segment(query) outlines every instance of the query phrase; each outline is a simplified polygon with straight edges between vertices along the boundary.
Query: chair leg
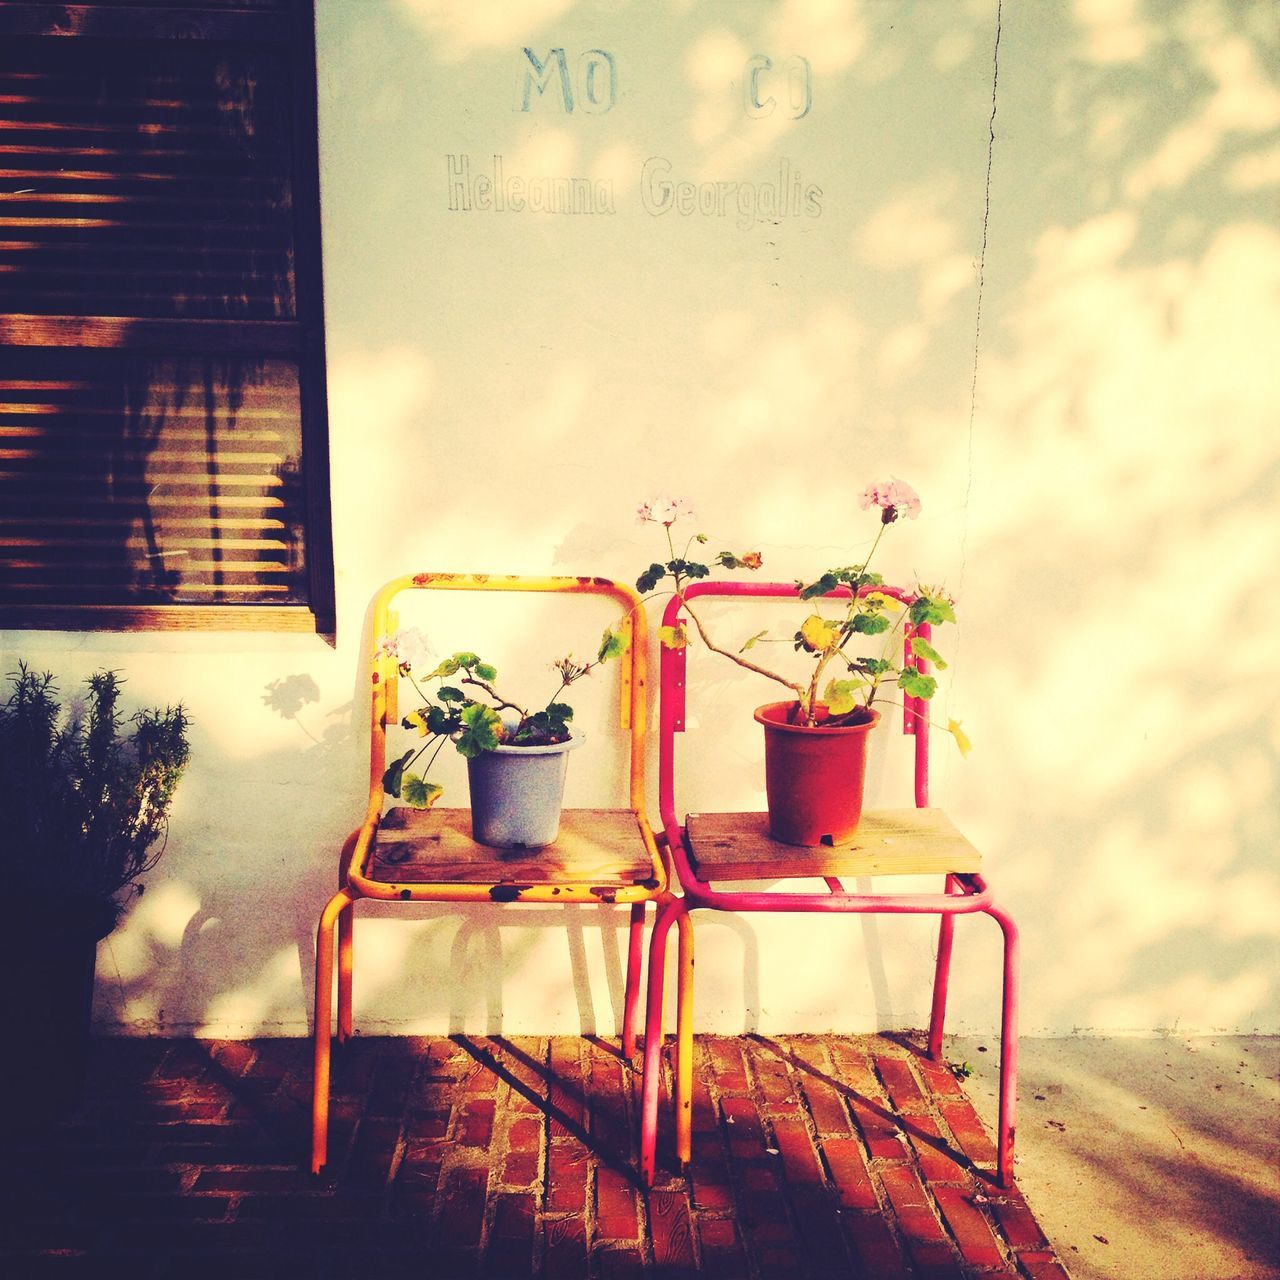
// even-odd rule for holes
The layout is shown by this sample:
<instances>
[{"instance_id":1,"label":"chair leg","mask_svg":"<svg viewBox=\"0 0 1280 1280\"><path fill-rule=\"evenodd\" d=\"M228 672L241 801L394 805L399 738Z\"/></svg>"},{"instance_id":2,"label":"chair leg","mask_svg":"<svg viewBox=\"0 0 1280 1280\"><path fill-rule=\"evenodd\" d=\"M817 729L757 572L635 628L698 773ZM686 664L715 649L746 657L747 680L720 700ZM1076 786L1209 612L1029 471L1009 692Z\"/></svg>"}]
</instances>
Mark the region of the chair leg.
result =
<instances>
[{"instance_id":1,"label":"chair leg","mask_svg":"<svg viewBox=\"0 0 1280 1280\"><path fill-rule=\"evenodd\" d=\"M927 1048L928 1056L935 1061L941 1058L953 941L955 917L948 912L940 916L935 976ZM955 893L955 883L952 876L946 878L946 893Z\"/></svg>"},{"instance_id":2,"label":"chair leg","mask_svg":"<svg viewBox=\"0 0 1280 1280\"><path fill-rule=\"evenodd\" d=\"M986 910L999 923L1004 935L1003 979L997 1156L997 1171L999 1186L1007 1188L1013 1185L1017 1113L1017 1084L1019 1049L1018 1036L1019 966L1019 936L1016 924L1003 910L993 906Z\"/></svg>"},{"instance_id":3,"label":"chair leg","mask_svg":"<svg viewBox=\"0 0 1280 1280\"><path fill-rule=\"evenodd\" d=\"M354 903L341 911L337 919L338 947L337 962L337 1039L339 1044L345 1043L353 1035L353 1001L352 997L354 945Z\"/></svg>"},{"instance_id":4,"label":"chair leg","mask_svg":"<svg viewBox=\"0 0 1280 1280\"><path fill-rule=\"evenodd\" d=\"M659 905L650 936L644 1048L641 1090L641 1174L644 1185L652 1186L655 1177L658 1100L660 1088L666 941L671 924L684 910L682 899L670 899Z\"/></svg>"},{"instance_id":5,"label":"chair leg","mask_svg":"<svg viewBox=\"0 0 1280 1280\"><path fill-rule=\"evenodd\" d=\"M348 907L338 917L337 1037L339 1044L345 1043L352 1036L352 992L354 933L354 908ZM350 834L344 842L339 861L339 888L345 887L360 833L358 829Z\"/></svg>"},{"instance_id":6,"label":"chair leg","mask_svg":"<svg viewBox=\"0 0 1280 1280\"><path fill-rule=\"evenodd\" d=\"M329 902L322 913L317 931L315 1004L314 1009L314 1045L311 1171L319 1175L327 1160L328 1130L330 1100L331 1052L331 1030L333 1005L334 949L334 926L340 914L351 907L352 900L347 890L340 890Z\"/></svg>"},{"instance_id":7,"label":"chair leg","mask_svg":"<svg viewBox=\"0 0 1280 1280\"><path fill-rule=\"evenodd\" d=\"M639 988L645 914L645 903L632 903L630 914L622 1036L622 1054L629 1060L634 1057L636 1049L636 1022L639 1000Z\"/></svg>"},{"instance_id":8,"label":"chair leg","mask_svg":"<svg viewBox=\"0 0 1280 1280\"><path fill-rule=\"evenodd\" d=\"M677 1061L675 1077L676 1153L681 1168L687 1167L692 1158L693 979L694 969L694 934L692 920L687 910L677 915L678 931L677 1046Z\"/></svg>"}]
</instances>

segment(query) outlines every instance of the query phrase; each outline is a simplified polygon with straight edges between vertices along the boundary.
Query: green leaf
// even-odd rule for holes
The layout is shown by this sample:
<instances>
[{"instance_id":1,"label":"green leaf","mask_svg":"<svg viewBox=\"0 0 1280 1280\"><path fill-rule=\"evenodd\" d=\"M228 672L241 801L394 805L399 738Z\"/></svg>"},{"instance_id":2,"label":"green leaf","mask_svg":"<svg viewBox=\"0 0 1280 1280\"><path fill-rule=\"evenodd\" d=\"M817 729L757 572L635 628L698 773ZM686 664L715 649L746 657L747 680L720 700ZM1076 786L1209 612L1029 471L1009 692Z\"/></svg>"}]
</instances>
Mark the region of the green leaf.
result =
<instances>
[{"instance_id":1,"label":"green leaf","mask_svg":"<svg viewBox=\"0 0 1280 1280\"><path fill-rule=\"evenodd\" d=\"M502 721L497 712L490 707L477 703L472 703L462 709L460 716L461 726L456 742L457 751L466 758L471 759L499 745Z\"/></svg>"},{"instance_id":2,"label":"green leaf","mask_svg":"<svg viewBox=\"0 0 1280 1280\"><path fill-rule=\"evenodd\" d=\"M458 711L450 714L440 707L432 706L427 708L425 720L426 729L429 734L443 736L454 732L458 726Z\"/></svg>"},{"instance_id":3,"label":"green leaf","mask_svg":"<svg viewBox=\"0 0 1280 1280\"><path fill-rule=\"evenodd\" d=\"M956 623L956 616L950 603L944 599L921 595L912 604L909 611L910 620L914 625L929 624Z\"/></svg>"},{"instance_id":4,"label":"green leaf","mask_svg":"<svg viewBox=\"0 0 1280 1280\"><path fill-rule=\"evenodd\" d=\"M424 679L442 678L454 675L461 668L455 656L444 660L431 672Z\"/></svg>"},{"instance_id":5,"label":"green leaf","mask_svg":"<svg viewBox=\"0 0 1280 1280\"><path fill-rule=\"evenodd\" d=\"M868 658L863 660L858 664L859 668L874 676L882 675L893 669L893 663L888 659Z\"/></svg>"},{"instance_id":6,"label":"green leaf","mask_svg":"<svg viewBox=\"0 0 1280 1280\"><path fill-rule=\"evenodd\" d=\"M844 715L853 710L858 704L856 694L860 689L865 687L866 682L859 680L833 680L828 683L822 695L822 701L827 705L829 712L832 716Z\"/></svg>"},{"instance_id":7,"label":"green leaf","mask_svg":"<svg viewBox=\"0 0 1280 1280\"><path fill-rule=\"evenodd\" d=\"M880 591L872 590L862 598L863 607L871 611L886 612L893 614L899 613L903 608L902 603L896 598Z\"/></svg>"},{"instance_id":8,"label":"green leaf","mask_svg":"<svg viewBox=\"0 0 1280 1280\"><path fill-rule=\"evenodd\" d=\"M746 652L752 648L761 641L767 638L768 634L768 630L762 630L744 642L739 652Z\"/></svg>"},{"instance_id":9,"label":"green leaf","mask_svg":"<svg viewBox=\"0 0 1280 1280\"><path fill-rule=\"evenodd\" d=\"M497 677L497 669L489 663L479 662L473 667L473 675L478 679L488 682L494 681Z\"/></svg>"},{"instance_id":10,"label":"green leaf","mask_svg":"<svg viewBox=\"0 0 1280 1280\"><path fill-rule=\"evenodd\" d=\"M611 628L607 628L603 634L597 657L598 661L603 662L620 657L627 651L628 641L626 636L615 631Z\"/></svg>"},{"instance_id":11,"label":"green leaf","mask_svg":"<svg viewBox=\"0 0 1280 1280\"><path fill-rule=\"evenodd\" d=\"M710 572L709 567L702 563L677 558L668 562L666 568L671 574L694 579L706 578Z\"/></svg>"},{"instance_id":12,"label":"green leaf","mask_svg":"<svg viewBox=\"0 0 1280 1280\"><path fill-rule=\"evenodd\" d=\"M567 722L573 718L573 709L566 703L550 703L546 709L526 716L506 741L512 745L543 745L565 741L570 735Z\"/></svg>"},{"instance_id":13,"label":"green leaf","mask_svg":"<svg viewBox=\"0 0 1280 1280\"><path fill-rule=\"evenodd\" d=\"M461 690L452 686L441 686L436 693L440 701L445 703L454 702L465 702L468 696Z\"/></svg>"},{"instance_id":14,"label":"green leaf","mask_svg":"<svg viewBox=\"0 0 1280 1280\"><path fill-rule=\"evenodd\" d=\"M825 595L834 590L840 584L840 580L835 571L829 571L812 584L806 585L800 582L796 583L800 599L806 601Z\"/></svg>"},{"instance_id":15,"label":"green leaf","mask_svg":"<svg viewBox=\"0 0 1280 1280\"><path fill-rule=\"evenodd\" d=\"M478 655L468 651L456 653L452 656L460 667L470 670L476 667L481 661Z\"/></svg>"},{"instance_id":16,"label":"green leaf","mask_svg":"<svg viewBox=\"0 0 1280 1280\"><path fill-rule=\"evenodd\" d=\"M686 628L684 623L679 623L674 626L660 626L659 631L659 639L662 647L675 650L686 648L689 642Z\"/></svg>"},{"instance_id":17,"label":"green leaf","mask_svg":"<svg viewBox=\"0 0 1280 1280\"><path fill-rule=\"evenodd\" d=\"M921 674L913 669L907 668L900 673L897 684L908 696L925 700L931 699L936 691L937 683L933 677Z\"/></svg>"},{"instance_id":18,"label":"green leaf","mask_svg":"<svg viewBox=\"0 0 1280 1280\"><path fill-rule=\"evenodd\" d=\"M419 809L429 809L443 793L443 787L429 782L417 775L407 775L404 780L401 796L410 806Z\"/></svg>"},{"instance_id":19,"label":"green leaf","mask_svg":"<svg viewBox=\"0 0 1280 1280\"><path fill-rule=\"evenodd\" d=\"M872 613L860 612L855 614L851 620L851 628L853 632L868 635L876 635L888 630L891 625L890 620L879 613Z\"/></svg>"},{"instance_id":20,"label":"green leaf","mask_svg":"<svg viewBox=\"0 0 1280 1280\"><path fill-rule=\"evenodd\" d=\"M388 767L384 773L382 781L383 789L387 794L400 798L404 769L415 754L415 749L410 749Z\"/></svg>"},{"instance_id":21,"label":"green leaf","mask_svg":"<svg viewBox=\"0 0 1280 1280\"><path fill-rule=\"evenodd\" d=\"M912 636L910 643L911 651L915 656L931 663L939 670L944 670L948 667L945 661L933 646L919 636Z\"/></svg>"},{"instance_id":22,"label":"green leaf","mask_svg":"<svg viewBox=\"0 0 1280 1280\"><path fill-rule=\"evenodd\" d=\"M797 634L797 638L806 650L813 653L825 653L840 641L839 625L824 619L819 615L813 613L805 621Z\"/></svg>"},{"instance_id":23,"label":"green leaf","mask_svg":"<svg viewBox=\"0 0 1280 1280\"><path fill-rule=\"evenodd\" d=\"M636 580L637 591L646 595L655 589L658 584L666 575L666 567L655 562L643 573Z\"/></svg>"}]
</instances>

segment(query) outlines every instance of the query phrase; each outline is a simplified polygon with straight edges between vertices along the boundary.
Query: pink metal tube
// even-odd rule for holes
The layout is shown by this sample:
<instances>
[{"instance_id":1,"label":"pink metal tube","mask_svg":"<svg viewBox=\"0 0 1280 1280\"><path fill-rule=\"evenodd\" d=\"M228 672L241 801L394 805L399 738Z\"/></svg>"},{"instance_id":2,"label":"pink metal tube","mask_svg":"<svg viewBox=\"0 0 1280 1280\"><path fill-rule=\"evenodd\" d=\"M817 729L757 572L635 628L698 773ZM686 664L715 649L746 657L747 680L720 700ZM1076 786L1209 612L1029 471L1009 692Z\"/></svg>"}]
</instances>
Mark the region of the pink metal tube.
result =
<instances>
[{"instance_id":1,"label":"pink metal tube","mask_svg":"<svg viewBox=\"0 0 1280 1280\"><path fill-rule=\"evenodd\" d=\"M670 853L688 908L773 912L875 913L904 914L968 914L986 910L991 901L991 891L978 874L951 877L962 889L958 892L931 894L858 894L845 892L799 893L760 891L717 891L698 879L690 861L683 837L677 831L675 841L669 841Z\"/></svg>"},{"instance_id":2,"label":"pink metal tube","mask_svg":"<svg viewBox=\"0 0 1280 1280\"><path fill-rule=\"evenodd\" d=\"M1006 1189L1013 1184L1017 1115L1017 1083L1019 1059L1018 1030L1018 1009L1020 993L1019 932L1013 919L1001 908L991 905L986 911L1000 924L1004 939L1000 1080L999 1093L997 1167L999 1185Z\"/></svg>"},{"instance_id":3,"label":"pink metal tube","mask_svg":"<svg viewBox=\"0 0 1280 1280\"><path fill-rule=\"evenodd\" d=\"M941 914L939 920L939 932L927 1050L929 1057L935 1060L941 1058L954 929L954 914ZM954 877L949 875L946 879L946 892L951 893L959 891Z\"/></svg>"},{"instance_id":4,"label":"pink metal tube","mask_svg":"<svg viewBox=\"0 0 1280 1280\"><path fill-rule=\"evenodd\" d=\"M641 1175L646 1186L652 1186L655 1175L658 1103L660 1086L666 941L671 925L685 910L683 898L671 898L659 905L650 936L647 999L642 1079L641 1126Z\"/></svg>"},{"instance_id":5,"label":"pink metal tube","mask_svg":"<svg viewBox=\"0 0 1280 1280\"><path fill-rule=\"evenodd\" d=\"M916 806L923 808L929 806L929 763L930 721L928 713L928 703L918 698L908 698L904 710L904 732L914 734L916 738L914 757L914 789ZM931 627L926 622L915 630L922 640L928 641L931 637ZM915 664L922 674L926 673L928 664L922 659L914 659ZM909 638L903 643L909 647Z\"/></svg>"}]
</instances>

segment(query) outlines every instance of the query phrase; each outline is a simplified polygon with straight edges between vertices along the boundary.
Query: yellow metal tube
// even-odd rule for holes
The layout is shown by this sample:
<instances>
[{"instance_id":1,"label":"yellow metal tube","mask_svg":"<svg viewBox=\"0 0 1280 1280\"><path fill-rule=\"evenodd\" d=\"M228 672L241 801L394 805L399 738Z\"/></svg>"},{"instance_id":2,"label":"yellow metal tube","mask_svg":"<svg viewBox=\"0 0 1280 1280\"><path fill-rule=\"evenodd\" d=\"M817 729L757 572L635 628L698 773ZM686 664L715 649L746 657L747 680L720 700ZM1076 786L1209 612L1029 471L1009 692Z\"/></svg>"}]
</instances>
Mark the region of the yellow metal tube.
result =
<instances>
[{"instance_id":1,"label":"yellow metal tube","mask_svg":"<svg viewBox=\"0 0 1280 1280\"><path fill-rule=\"evenodd\" d=\"M675 1092L676 1110L676 1155L682 1167L690 1164L692 1147L693 1015L694 965L694 932L692 922L687 912L678 916L677 1045Z\"/></svg>"},{"instance_id":2,"label":"yellow metal tube","mask_svg":"<svg viewBox=\"0 0 1280 1280\"><path fill-rule=\"evenodd\" d=\"M314 1054L312 1122L312 1172L317 1175L326 1164L330 1097L331 1057L331 1037L334 955L334 926L342 911L350 908L353 900L347 890L341 889L331 898L322 913L317 932L316 957L316 982L314 1012Z\"/></svg>"}]
</instances>

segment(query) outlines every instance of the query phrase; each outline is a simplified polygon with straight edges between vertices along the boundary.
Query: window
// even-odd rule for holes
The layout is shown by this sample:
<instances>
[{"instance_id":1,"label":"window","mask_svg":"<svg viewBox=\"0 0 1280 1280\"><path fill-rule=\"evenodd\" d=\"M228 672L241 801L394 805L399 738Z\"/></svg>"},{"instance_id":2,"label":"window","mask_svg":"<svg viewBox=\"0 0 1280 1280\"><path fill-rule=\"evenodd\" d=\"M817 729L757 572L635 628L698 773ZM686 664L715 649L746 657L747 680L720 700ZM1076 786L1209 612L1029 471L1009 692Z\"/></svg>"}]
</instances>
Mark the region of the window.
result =
<instances>
[{"instance_id":1,"label":"window","mask_svg":"<svg viewBox=\"0 0 1280 1280\"><path fill-rule=\"evenodd\" d=\"M114 0L74 5L0 2L0 626L110 629L187 626L334 630L321 282L312 0L209 0L197 5Z\"/></svg>"}]
</instances>

